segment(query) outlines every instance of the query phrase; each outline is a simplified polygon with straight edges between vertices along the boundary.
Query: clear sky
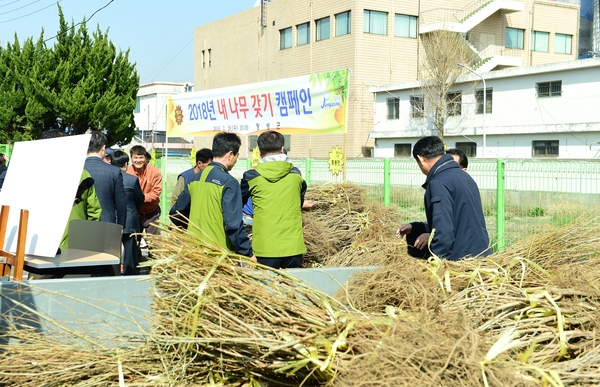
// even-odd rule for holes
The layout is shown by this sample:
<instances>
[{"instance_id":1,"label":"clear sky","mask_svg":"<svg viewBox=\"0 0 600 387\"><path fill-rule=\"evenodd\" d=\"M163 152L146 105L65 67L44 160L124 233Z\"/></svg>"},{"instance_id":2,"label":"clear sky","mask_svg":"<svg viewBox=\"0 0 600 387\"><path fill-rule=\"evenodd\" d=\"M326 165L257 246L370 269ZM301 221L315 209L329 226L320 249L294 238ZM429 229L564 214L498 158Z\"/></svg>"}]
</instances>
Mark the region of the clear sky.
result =
<instances>
[{"instance_id":1,"label":"clear sky","mask_svg":"<svg viewBox=\"0 0 600 387\"><path fill-rule=\"evenodd\" d=\"M4 48L8 42L13 42L15 33L21 43L31 36L36 42L43 28L45 40L55 36L58 30L58 2L62 8L67 22L80 23L86 16L88 30L93 33L99 25L101 31L108 32L108 37L118 50L130 50L129 60L136 63L136 68L142 84L155 81L193 82L193 32L195 27L214 21L253 7L256 0L84 0L0 0L0 43ZM46 42L48 47L52 47L56 41L52 39Z\"/></svg>"}]
</instances>

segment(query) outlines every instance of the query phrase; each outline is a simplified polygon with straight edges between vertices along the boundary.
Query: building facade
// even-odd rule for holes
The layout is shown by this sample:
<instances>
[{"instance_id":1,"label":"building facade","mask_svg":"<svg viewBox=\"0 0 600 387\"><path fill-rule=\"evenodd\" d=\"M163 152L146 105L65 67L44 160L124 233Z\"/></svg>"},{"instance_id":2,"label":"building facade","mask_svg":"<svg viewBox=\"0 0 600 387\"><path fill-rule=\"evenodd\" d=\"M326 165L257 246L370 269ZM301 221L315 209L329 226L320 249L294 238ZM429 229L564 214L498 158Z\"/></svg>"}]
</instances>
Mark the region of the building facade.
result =
<instances>
[{"instance_id":1,"label":"building facade","mask_svg":"<svg viewBox=\"0 0 600 387\"><path fill-rule=\"evenodd\" d=\"M142 145L148 150L152 149L159 150L161 155L166 154L175 156L188 155L193 145L193 138L166 138L166 101L168 96L189 92L193 92L194 88L191 82L180 83L174 82L153 82L140 85L138 90L136 108L134 112L134 119L136 126L135 134L131 143L127 145L124 149L128 150L135 145Z\"/></svg>"},{"instance_id":2,"label":"building facade","mask_svg":"<svg viewBox=\"0 0 600 387\"><path fill-rule=\"evenodd\" d=\"M373 140L368 136L375 128L372 87L418 80L422 65L422 49L421 36L440 30L454 31L464 37L464 43L473 53L473 64L482 72L518 66L531 66L577 59L579 5L541 0L442 1L424 0L403 1L383 0L315 0L311 1L273 0L253 8L196 28L194 34L194 80L196 91L264 81L348 68L351 72L346 135L291 135L289 152L292 157L326 157L332 146L339 146L346 150L346 157L372 156ZM211 138L196 137L196 148L210 146ZM249 139L244 139L244 147L248 148Z\"/></svg>"},{"instance_id":3,"label":"building facade","mask_svg":"<svg viewBox=\"0 0 600 387\"><path fill-rule=\"evenodd\" d=\"M184 83L168 82L153 82L140 85L138 90L136 107L134 111L134 119L137 131L141 132L141 140L144 142L152 142L155 136L156 138L160 132L163 136L166 132L166 101L168 96L188 92L193 92L194 88L193 84L189 82Z\"/></svg>"},{"instance_id":4,"label":"building facade","mask_svg":"<svg viewBox=\"0 0 600 387\"><path fill-rule=\"evenodd\" d=\"M484 157L484 144L486 158L544 158L583 159L600 158L600 115L597 110L600 103L600 57L581 60L493 71L481 74L486 83L486 104L482 97L483 85L481 79L473 74L461 76L453 86L451 93L460 95L459 104L448 113L443 138L447 148L460 148L470 157ZM375 98L375 120L378 124L370 136L375 142L374 156L379 157L412 157L412 146L423 136L438 135L438 131L426 117L431 109L425 104L423 113L415 108L414 97L421 94L420 82L411 82L403 84L372 87Z\"/></svg>"}]
</instances>

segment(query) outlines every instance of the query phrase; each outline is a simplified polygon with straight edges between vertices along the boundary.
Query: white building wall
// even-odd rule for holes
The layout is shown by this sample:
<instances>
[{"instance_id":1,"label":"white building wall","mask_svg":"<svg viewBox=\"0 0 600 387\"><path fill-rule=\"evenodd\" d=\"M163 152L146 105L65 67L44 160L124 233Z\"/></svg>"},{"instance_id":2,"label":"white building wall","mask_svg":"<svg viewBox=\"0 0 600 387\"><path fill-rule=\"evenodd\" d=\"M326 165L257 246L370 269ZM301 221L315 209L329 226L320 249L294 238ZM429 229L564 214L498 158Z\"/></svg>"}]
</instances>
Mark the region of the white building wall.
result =
<instances>
[{"instance_id":1,"label":"white building wall","mask_svg":"<svg viewBox=\"0 0 600 387\"><path fill-rule=\"evenodd\" d=\"M484 73L487 88L492 90L492 113L486 114L485 132L487 157L532 158L532 141L559 141L559 158L600 158L600 102L600 57L590 59ZM413 145L421 136L438 135L437 129L425 118L419 119L411 118L410 96L422 94L416 81L404 84L373 88L375 108L374 129L370 136L375 139L374 157L394 157L394 144L407 143ZM444 140L448 147L455 147L456 142L477 142L477 157L483 156L483 114L475 114L475 90L483 88L481 80L473 74L461 77L455 88L462 92L462 116L448 118L445 127ZM562 81L562 95L558 97L537 98L536 83ZM400 99L399 120L387 120L387 99L395 96ZM431 116L426 104L426 115Z\"/></svg>"},{"instance_id":2,"label":"white building wall","mask_svg":"<svg viewBox=\"0 0 600 387\"><path fill-rule=\"evenodd\" d=\"M134 113L134 118L137 129L146 133L159 132L166 132L166 103L168 96L193 91L193 84L189 82L184 83L164 82L156 82L142 85L141 84L137 94L139 108ZM144 134L144 138L151 135Z\"/></svg>"},{"instance_id":3,"label":"white building wall","mask_svg":"<svg viewBox=\"0 0 600 387\"><path fill-rule=\"evenodd\" d=\"M487 152L488 158L532 158L532 141L538 141L559 140L559 159L600 159L600 131L586 135L554 134L554 133L530 135L510 135L494 136L487 140ZM375 157L394 157L394 144L405 143L409 143L413 145L417 142L418 138L377 138L375 146ZM444 140L448 148L455 148L457 142L465 142L474 141L478 143L478 155L482 153L482 136L469 136L468 138L455 136L446 136Z\"/></svg>"}]
</instances>

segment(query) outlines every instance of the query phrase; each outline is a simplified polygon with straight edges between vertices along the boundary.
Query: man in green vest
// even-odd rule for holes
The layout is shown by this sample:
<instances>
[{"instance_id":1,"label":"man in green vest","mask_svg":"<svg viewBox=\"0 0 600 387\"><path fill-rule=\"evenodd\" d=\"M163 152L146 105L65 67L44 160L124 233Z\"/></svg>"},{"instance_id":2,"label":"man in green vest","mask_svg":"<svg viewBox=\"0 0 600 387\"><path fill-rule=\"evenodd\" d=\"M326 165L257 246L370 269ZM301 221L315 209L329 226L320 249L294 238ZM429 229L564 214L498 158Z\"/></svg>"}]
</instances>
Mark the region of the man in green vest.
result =
<instances>
[{"instance_id":1,"label":"man in green vest","mask_svg":"<svg viewBox=\"0 0 600 387\"><path fill-rule=\"evenodd\" d=\"M178 226L184 226L206 243L238 254L253 257L253 252L242 221L242 204L240 186L237 180L228 173L237 162L241 141L237 134L228 132L221 132L214 136L212 149L213 160L205 169L196 174L192 180L185 188L170 211L171 220ZM179 215L189 218L190 226L183 224Z\"/></svg>"},{"instance_id":2,"label":"man in green vest","mask_svg":"<svg viewBox=\"0 0 600 387\"><path fill-rule=\"evenodd\" d=\"M258 262L264 265L275 268L296 268L301 267L303 255L306 251L303 234L302 223L302 209L307 186L298 168L294 167L284 148L284 136L276 131L268 131L263 133L257 138L257 143L261 157L259 164L253 169L246 171L241 182L242 200L245 204L251 196L254 213L252 246Z\"/></svg>"}]
</instances>

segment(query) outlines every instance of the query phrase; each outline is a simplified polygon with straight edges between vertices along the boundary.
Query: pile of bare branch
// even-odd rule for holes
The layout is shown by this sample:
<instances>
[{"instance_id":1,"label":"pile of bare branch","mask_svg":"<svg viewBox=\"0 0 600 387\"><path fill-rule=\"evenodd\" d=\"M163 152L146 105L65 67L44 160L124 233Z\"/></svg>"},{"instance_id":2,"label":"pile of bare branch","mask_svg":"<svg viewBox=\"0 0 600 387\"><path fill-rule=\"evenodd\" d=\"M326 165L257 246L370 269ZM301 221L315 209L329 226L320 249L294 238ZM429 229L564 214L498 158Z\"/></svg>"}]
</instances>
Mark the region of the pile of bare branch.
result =
<instances>
[{"instance_id":1,"label":"pile of bare branch","mask_svg":"<svg viewBox=\"0 0 600 387\"><path fill-rule=\"evenodd\" d=\"M159 354L145 346L129 348L106 348L100 344L84 346L73 342L65 337L42 335L33 331L11 330L13 343L0 345L0 385L5 386L35 387L44 386L77 386L84 387L116 385L139 386L150 386L169 385L169 381L164 375Z\"/></svg>"},{"instance_id":2,"label":"pile of bare branch","mask_svg":"<svg viewBox=\"0 0 600 387\"><path fill-rule=\"evenodd\" d=\"M515 244L505 251L489 257L452 262L433 259L427 261L400 256L383 266L355 276L337 296L337 300L315 290L287 272L271 270L261 266L241 267L250 262L244 257L225 253L176 228L151 239L155 259L152 263L153 297L152 328L142 345L111 349L99 344L42 336L35 331L13 327L6 332L0 344L0 385L38 386L159 385L304 386L324 385L335 386L593 386L600 385L600 259L596 256L600 248L599 219L586 217ZM373 229L372 239L380 234Z\"/></svg>"},{"instance_id":3,"label":"pile of bare branch","mask_svg":"<svg viewBox=\"0 0 600 387\"><path fill-rule=\"evenodd\" d=\"M353 358L346 371L335 381L335 386L354 387L375 386L379 387L406 386L443 386L447 387L462 386L477 387L486 385L481 369L481 362L492 343L470 326L469 320L459 312L434 313L424 310L420 313L395 318L392 325L381 326L371 331L361 330L361 335L353 340L356 349L361 355ZM512 369L502 364L494 364L487 367L485 377L489 384L495 386L534 386L534 383L529 383Z\"/></svg>"},{"instance_id":4,"label":"pile of bare branch","mask_svg":"<svg viewBox=\"0 0 600 387\"><path fill-rule=\"evenodd\" d=\"M510 384L491 382L490 378L497 379L497 365L508 366L514 375L530 383L555 386L572 385L591 386L600 384L599 353L598 349L600 321L600 260L596 254L600 249L600 235L596 232L600 221L593 217L586 216L560 228L550 228L545 232L521 241L504 252L482 259L467 259L457 262L408 259L404 262L379 268L356 276L338 296L348 297L349 303L360 309L374 312L390 310L408 320L420 315L461 315L469 330L477 332L480 341L487 343L487 354L479 358L481 380L473 385L506 385ZM398 340L389 345L387 356L408 361L404 342ZM386 377L408 381L411 377L399 366L396 372L389 371ZM362 367L366 379L377 378L382 368L378 366L371 370ZM431 383L445 385L441 379ZM434 344L424 341L423 346ZM426 364L422 359L419 364Z\"/></svg>"},{"instance_id":5,"label":"pile of bare branch","mask_svg":"<svg viewBox=\"0 0 600 387\"><path fill-rule=\"evenodd\" d=\"M303 213L303 224L305 242L307 246L307 252L304 256L303 265L309 267L377 266L386 264L406 250L406 242L396 238L395 233L398 226L399 213L395 207L385 207L378 203L372 204L367 203L366 194L364 188L348 183L342 184L329 184L309 187L306 194L306 199L314 202L313 210Z\"/></svg>"},{"instance_id":6,"label":"pile of bare branch","mask_svg":"<svg viewBox=\"0 0 600 387\"><path fill-rule=\"evenodd\" d=\"M182 232L173 232L152 240L159 257L152 266L156 295L153 309L154 329L152 336L153 345L159 351L170 380L180 383L191 383L208 376L237 380L258 379L284 385L298 385L309 380L309 385L330 380L336 374L341 357L350 356L340 348L347 348L346 339L354 323L343 305L282 271L273 271L259 265L249 268L239 266L248 263L247 258L209 249L196 239Z\"/></svg>"},{"instance_id":7,"label":"pile of bare branch","mask_svg":"<svg viewBox=\"0 0 600 387\"><path fill-rule=\"evenodd\" d=\"M261 382L273 386L319 385L331 382L353 354L348 342L355 331L359 330L366 317L352 313L345 306L283 271L275 271L257 264L247 267L251 262L245 257L229 254L204 243L185 231L173 229L160 236L148 237L153 247L152 277L153 283L152 332L147 332L145 344L129 348L112 349L88 339L83 343L66 339L68 332L55 337L47 337L14 327L7 334L12 336L12 342L0 346L0 385L39 386L91 386L115 384L120 381L127 385L214 385L219 384L259 386Z\"/></svg>"}]
</instances>

